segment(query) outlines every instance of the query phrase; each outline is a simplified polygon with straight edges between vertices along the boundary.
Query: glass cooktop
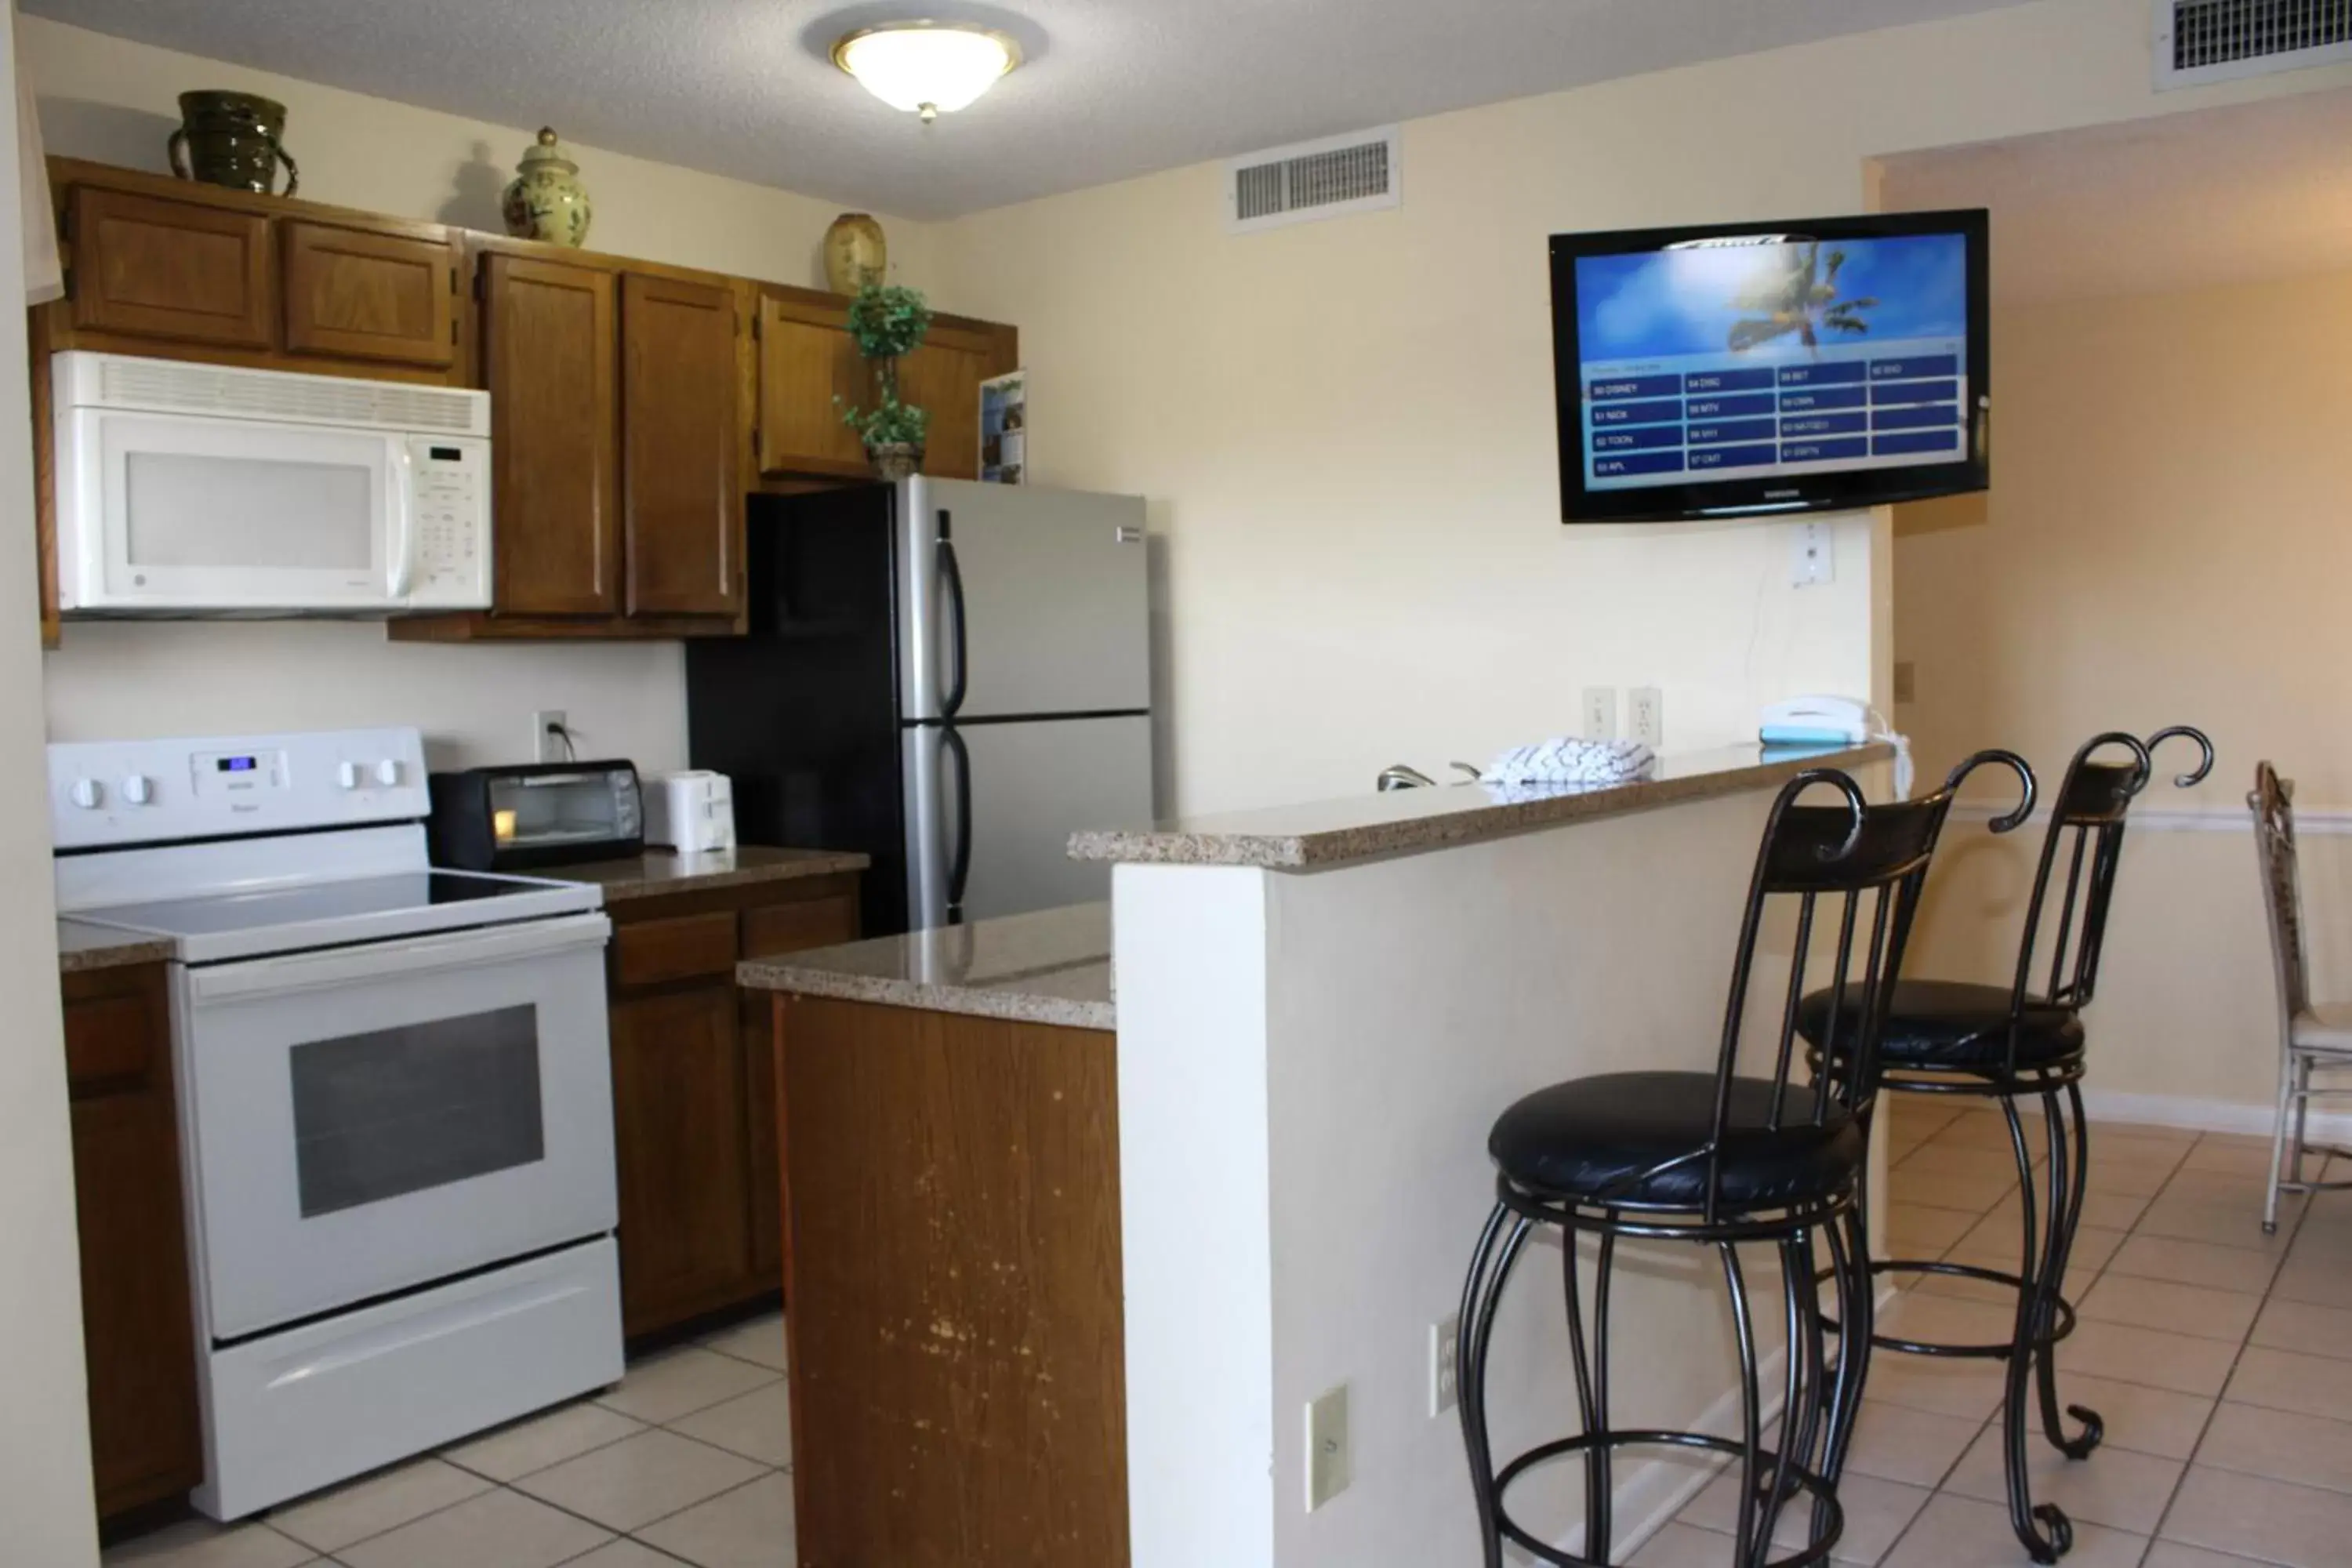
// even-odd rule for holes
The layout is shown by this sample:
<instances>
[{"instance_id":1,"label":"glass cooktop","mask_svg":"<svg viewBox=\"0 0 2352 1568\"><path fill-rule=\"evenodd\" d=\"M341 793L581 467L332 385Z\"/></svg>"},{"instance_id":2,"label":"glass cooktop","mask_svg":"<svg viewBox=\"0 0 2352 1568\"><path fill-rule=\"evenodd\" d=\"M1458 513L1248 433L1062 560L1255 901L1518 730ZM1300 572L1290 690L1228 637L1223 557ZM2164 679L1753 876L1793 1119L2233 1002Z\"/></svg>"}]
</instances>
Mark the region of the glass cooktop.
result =
<instances>
[{"instance_id":1,"label":"glass cooktop","mask_svg":"<svg viewBox=\"0 0 2352 1568\"><path fill-rule=\"evenodd\" d=\"M107 908L85 912L85 918L173 936L195 936L309 925L523 897L547 890L548 883L465 873L434 870L348 879Z\"/></svg>"}]
</instances>

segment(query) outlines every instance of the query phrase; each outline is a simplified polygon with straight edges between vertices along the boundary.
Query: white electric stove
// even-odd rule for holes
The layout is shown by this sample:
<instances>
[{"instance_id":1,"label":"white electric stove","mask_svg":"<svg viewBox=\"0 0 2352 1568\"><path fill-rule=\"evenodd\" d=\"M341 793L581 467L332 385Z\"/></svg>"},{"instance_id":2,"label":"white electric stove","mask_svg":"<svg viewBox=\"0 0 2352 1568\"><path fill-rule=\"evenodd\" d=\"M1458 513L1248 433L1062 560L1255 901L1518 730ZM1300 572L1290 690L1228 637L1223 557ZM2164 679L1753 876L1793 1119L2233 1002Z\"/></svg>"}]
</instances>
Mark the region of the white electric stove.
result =
<instances>
[{"instance_id":1,"label":"white electric stove","mask_svg":"<svg viewBox=\"0 0 2352 1568\"><path fill-rule=\"evenodd\" d=\"M595 886L432 869L422 821L428 810L421 737L411 729L50 746L50 798L59 910L79 920L170 941L173 1020L208 1469L194 1502L215 1519L236 1518L617 1380L622 1371L610 1072L602 953L610 931Z\"/></svg>"}]
</instances>

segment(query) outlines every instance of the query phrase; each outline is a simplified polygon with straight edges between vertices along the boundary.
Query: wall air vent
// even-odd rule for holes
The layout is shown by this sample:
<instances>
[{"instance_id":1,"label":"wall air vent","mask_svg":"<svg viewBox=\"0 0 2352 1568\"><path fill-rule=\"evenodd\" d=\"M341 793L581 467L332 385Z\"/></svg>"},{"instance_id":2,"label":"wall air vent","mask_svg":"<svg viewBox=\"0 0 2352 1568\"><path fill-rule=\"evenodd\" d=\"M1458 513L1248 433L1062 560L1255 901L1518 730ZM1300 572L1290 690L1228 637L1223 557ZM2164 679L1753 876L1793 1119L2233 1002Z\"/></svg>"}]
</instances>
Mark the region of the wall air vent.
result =
<instances>
[{"instance_id":1,"label":"wall air vent","mask_svg":"<svg viewBox=\"0 0 2352 1568\"><path fill-rule=\"evenodd\" d=\"M2154 0L2154 84L2160 90L2352 60L2352 0Z\"/></svg>"},{"instance_id":2,"label":"wall air vent","mask_svg":"<svg viewBox=\"0 0 2352 1568\"><path fill-rule=\"evenodd\" d=\"M1232 232L1245 233L1297 222L1395 206L1401 202L1398 129L1390 127L1264 151L1232 160L1227 168L1225 196L1227 224Z\"/></svg>"}]
</instances>

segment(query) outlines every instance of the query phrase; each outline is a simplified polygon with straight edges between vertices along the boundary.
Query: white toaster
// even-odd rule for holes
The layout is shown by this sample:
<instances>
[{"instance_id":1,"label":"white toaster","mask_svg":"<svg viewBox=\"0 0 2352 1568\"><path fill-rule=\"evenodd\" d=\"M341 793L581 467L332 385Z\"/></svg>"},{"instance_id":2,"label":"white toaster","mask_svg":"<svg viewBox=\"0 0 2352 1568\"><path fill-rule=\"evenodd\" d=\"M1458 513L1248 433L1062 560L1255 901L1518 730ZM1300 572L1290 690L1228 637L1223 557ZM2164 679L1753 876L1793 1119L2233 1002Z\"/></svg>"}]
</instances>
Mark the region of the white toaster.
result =
<instances>
[{"instance_id":1,"label":"white toaster","mask_svg":"<svg viewBox=\"0 0 2352 1568\"><path fill-rule=\"evenodd\" d=\"M694 769L661 775L645 784L645 842L688 854L727 851L736 847L730 782L726 774Z\"/></svg>"}]
</instances>

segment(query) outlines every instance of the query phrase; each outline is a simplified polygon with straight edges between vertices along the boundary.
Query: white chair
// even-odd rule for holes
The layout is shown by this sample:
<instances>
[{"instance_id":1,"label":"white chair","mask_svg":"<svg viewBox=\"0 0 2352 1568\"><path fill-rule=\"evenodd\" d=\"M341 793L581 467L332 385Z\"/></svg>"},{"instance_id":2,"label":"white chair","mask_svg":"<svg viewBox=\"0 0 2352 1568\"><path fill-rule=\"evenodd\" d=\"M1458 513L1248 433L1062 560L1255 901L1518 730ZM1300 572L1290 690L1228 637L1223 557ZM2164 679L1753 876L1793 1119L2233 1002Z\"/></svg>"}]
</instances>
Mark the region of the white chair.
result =
<instances>
[{"instance_id":1,"label":"white chair","mask_svg":"<svg viewBox=\"0 0 2352 1568\"><path fill-rule=\"evenodd\" d=\"M2309 1147L2305 1137L2308 1105L2313 1096L2352 1096L2352 1083L2314 1086L2313 1073L2352 1068L2352 1004L2315 1005L2309 998L2292 803L2293 783L2280 780L2270 762L2258 763L2254 790L2249 795L2274 960L2281 1025L2280 1079L2272 1161L2263 1223L2264 1234L2275 1233L2279 1194L2352 1188L2352 1181L2315 1182L2305 1178L2306 1154L2352 1156L2340 1150Z\"/></svg>"}]
</instances>

